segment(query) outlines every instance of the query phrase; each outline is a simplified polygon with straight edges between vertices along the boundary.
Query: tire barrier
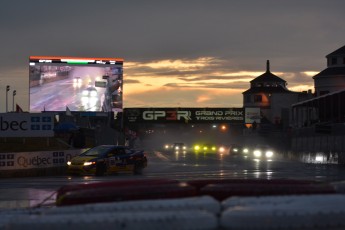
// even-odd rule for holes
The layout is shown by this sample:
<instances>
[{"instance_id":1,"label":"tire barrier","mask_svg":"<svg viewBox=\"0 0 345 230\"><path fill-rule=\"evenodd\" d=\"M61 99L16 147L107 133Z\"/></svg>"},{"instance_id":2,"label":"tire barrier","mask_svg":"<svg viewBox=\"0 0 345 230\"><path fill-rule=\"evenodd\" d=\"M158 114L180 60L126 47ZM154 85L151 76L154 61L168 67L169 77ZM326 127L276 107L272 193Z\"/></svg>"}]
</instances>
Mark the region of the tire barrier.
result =
<instances>
[{"instance_id":1,"label":"tire barrier","mask_svg":"<svg viewBox=\"0 0 345 230\"><path fill-rule=\"evenodd\" d=\"M305 180L285 179L204 179L200 180L193 180L185 182L195 187L199 190L207 185L212 184L272 184L270 185L279 184L290 184L288 185L295 184L317 184L320 182L316 182L311 180Z\"/></svg>"},{"instance_id":2,"label":"tire barrier","mask_svg":"<svg viewBox=\"0 0 345 230\"><path fill-rule=\"evenodd\" d=\"M157 179L139 179L99 182L87 184L82 184L66 185L57 190L56 203L58 206L92 203L131 200L169 198L179 198L184 197L208 195L213 197L220 201L232 196L256 196L277 195L335 193L334 187L328 184L318 183L314 181L304 180L280 179L271 180L253 179L246 180L242 179L208 180L201 180L187 181L187 185L175 180L159 178ZM158 191L160 188L163 191L167 190L166 194Z\"/></svg>"},{"instance_id":3,"label":"tire barrier","mask_svg":"<svg viewBox=\"0 0 345 230\"><path fill-rule=\"evenodd\" d=\"M334 182L330 183L335 189L337 193L339 193L344 194L345 192L345 181L341 181L339 182Z\"/></svg>"},{"instance_id":4,"label":"tire barrier","mask_svg":"<svg viewBox=\"0 0 345 230\"><path fill-rule=\"evenodd\" d=\"M179 183L179 181L175 180L160 178L156 179L137 179L125 180L107 181L103 182L85 183L67 185L63 186L57 190L56 200L57 199L58 200L68 192L85 190L90 189L101 188L105 188L118 187L143 185L166 184L170 184Z\"/></svg>"},{"instance_id":5,"label":"tire barrier","mask_svg":"<svg viewBox=\"0 0 345 230\"><path fill-rule=\"evenodd\" d=\"M150 184L132 184L128 186L110 187L105 187L82 190L71 191L66 193L57 200L56 204L57 206L72 205L80 204L97 203L120 201L137 200L157 199L178 198L198 196L196 188L185 183L156 184L152 183Z\"/></svg>"},{"instance_id":6,"label":"tire barrier","mask_svg":"<svg viewBox=\"0 0 345 230\"><path fill-rule=\"evenodd\" d=\"M327 194L336 193L333 186L326 184L273 184L245 183L236 184L209 184L201 188L198 195L207 195L211 196L220 201L222 201L230 197L237 196L258 196L279 195L312 194Z\"/></svg>"},{"instance_id":7,"label":"tire barrier","mask_svg":"<svg viewBox=\"0 0 345 230\"><path fill-rule=\"evenodd\" d=\"M227 229L237 230L256 229L287 229L321 229L334 230L345 229L345 195L339 194L327 194L325 195L310 195L290 196L260 197L256 198L252 197L248 198L244 197L240 198L230 198L222 202L222 207L225 209L222 213L220 219L220 229Z\"/></svg>"}]
</instances>

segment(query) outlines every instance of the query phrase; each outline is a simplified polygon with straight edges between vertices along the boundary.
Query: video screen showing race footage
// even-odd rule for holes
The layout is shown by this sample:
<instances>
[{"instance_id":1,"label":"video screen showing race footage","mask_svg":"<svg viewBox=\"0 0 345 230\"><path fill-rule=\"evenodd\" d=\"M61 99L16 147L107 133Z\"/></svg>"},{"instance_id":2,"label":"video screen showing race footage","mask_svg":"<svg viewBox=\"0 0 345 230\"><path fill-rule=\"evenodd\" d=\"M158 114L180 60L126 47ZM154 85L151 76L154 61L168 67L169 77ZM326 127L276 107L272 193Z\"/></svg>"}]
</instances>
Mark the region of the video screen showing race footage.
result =
<instances>
[{"instance_id":1,"label":"video screen showing race footage","mask_svg":"<svg viewBox=\"0 0 345 230\"><path fill-rule=\"evenodd\" d=\"M69 111L95 112L122 111L123 77L123 70L122 66L123 62L117 61L112 62L108 61L90 60L80 59L79 61L76 59L38 59L30 58L29 76L30 98L30 112L51 111L64 111L68 108Z\"/></svg>"}]
</instances>

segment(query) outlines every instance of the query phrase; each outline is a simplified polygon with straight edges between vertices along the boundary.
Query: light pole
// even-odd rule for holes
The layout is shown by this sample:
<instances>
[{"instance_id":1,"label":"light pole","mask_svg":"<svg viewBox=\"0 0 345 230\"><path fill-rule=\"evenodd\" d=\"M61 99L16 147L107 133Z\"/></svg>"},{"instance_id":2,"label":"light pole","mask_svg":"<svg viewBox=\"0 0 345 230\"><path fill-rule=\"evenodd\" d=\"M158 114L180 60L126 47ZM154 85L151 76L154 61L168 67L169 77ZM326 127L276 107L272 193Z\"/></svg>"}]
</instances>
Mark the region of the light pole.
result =
<instances>
[{"instance_id":1,"label":"light pole","mask_svg":"<svg viewBox=\"0 0 345 230\"><path fill-rule=\"evenodd\" d=\"M10 90L10 86L8 84L6 87L6 114L8 111L8 91Z\"/></svg>"},{"instance_id":2,"label":"light pole","mask_svg":"<svg viewBox=\"0 0 345 230\"><path fill-rule=\"evenodd\" d=\"M16 94L16 90L14 90L13 93L13 98L12 111L14 112L15 111L14 108L14 98Z\"/></svg>"}]
</instances>

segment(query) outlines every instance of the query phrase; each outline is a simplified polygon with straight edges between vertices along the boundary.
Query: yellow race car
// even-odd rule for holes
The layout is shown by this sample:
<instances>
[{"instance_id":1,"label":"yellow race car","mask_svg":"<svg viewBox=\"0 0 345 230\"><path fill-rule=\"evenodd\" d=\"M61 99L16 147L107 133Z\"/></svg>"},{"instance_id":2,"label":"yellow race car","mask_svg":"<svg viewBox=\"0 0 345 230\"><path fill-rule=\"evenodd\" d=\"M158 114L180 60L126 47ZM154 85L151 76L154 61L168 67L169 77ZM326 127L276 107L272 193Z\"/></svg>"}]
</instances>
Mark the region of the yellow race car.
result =
<instances>
[{"instance_id":1,"label":"yellow race car","mask_svg":"<svg viewBox=\"0 0 345 230\"><path fill-rule=\"evenodd\" d=\"M68 167L67 172L70 174L93 174L99 176L106 174L121 172L132 172L136 174L141 174L143 169L147 167L147 160L146 153L142 150L137 150L131 149L125 146L109 145L101 145L96 147L92 148L73 158L67 162Z\"/></svg>"}]
</instances>

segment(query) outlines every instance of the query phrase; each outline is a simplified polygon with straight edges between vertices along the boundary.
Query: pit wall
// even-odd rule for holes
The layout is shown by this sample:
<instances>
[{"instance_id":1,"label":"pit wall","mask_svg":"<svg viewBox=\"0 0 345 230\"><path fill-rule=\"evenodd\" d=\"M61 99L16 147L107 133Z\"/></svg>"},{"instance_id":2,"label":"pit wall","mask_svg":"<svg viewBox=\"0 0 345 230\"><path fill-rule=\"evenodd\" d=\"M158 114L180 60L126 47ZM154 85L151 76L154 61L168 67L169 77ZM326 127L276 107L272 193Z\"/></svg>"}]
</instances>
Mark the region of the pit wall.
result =
<instances>
[{"instance_id":1,"label":"pit wall","mask_svg":"<svg viewBox=\"0 0 345 230\"><path fill-rule=\"evenodd\" d=\"M36 176L60 175L65 173L67 164L67 161L85 151L87 149L74 149L72 150L59 150L51 151L29 152L20 152L0 153L0 177L13 177Z\"/></svg>"},{"instance_id":2,"label":"pit wall","mask_svg":"<svg viewBox=\"0 0 345 230\"><path fill-rule=\"evenodd\" d=\"M291 141L291 151L295 154L307 153L314 154L324 153L329 157L336 156L338 163L344 165L345 163L345 128L343 124L331 124L333 125L321 126L314 126L298 128L293 131Z\"/></svg>"}]
</instances>

